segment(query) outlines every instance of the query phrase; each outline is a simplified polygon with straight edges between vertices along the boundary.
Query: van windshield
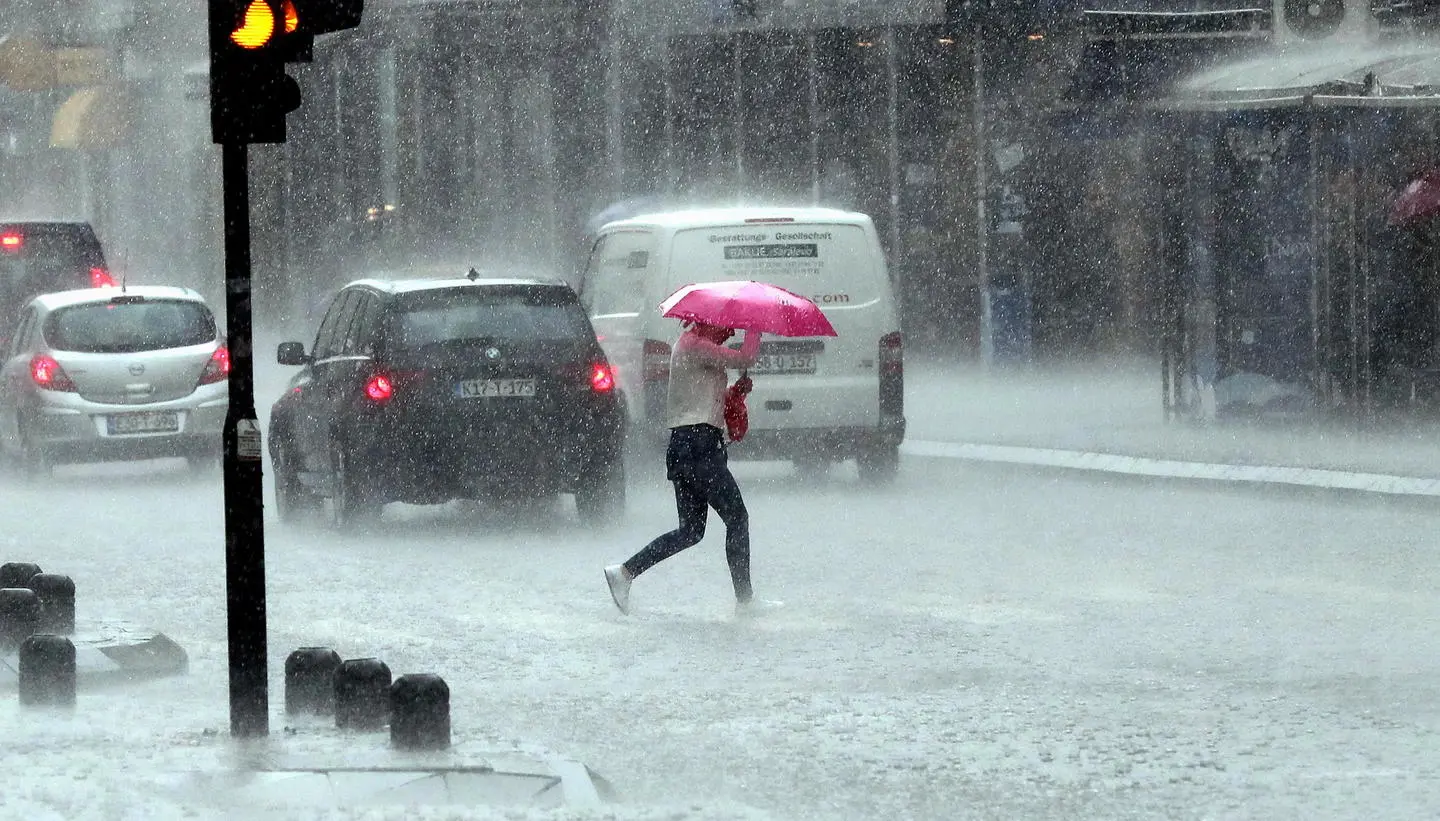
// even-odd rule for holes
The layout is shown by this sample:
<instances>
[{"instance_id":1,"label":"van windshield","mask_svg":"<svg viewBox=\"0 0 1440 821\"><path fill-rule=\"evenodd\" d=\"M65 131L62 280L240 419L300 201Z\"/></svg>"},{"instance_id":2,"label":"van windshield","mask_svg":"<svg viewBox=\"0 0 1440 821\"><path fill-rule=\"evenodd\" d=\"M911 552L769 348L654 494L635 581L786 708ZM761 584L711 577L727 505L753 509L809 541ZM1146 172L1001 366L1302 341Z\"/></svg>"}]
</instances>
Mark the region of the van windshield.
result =
<instances>
[{"instance_id":1,"label":"van windshield","mask_svg":"<svg viewBox=\"0 0 1440 821\"><path fill-rule=\"evenodd\" d=\"M876 274L876 261L863 229L854 225L781 223L684 230L676 233L671 258L685 264L672 266L684 282L671 283L676 287L691 282L748 279L772 283L810 298L822 306L868 302L881 296L885 284Z\"/></svg>"},{"instance_id":2,"label":"van windshield","mask_svg":"<svg viewBox=\"0 0 1440 821\"><path fill-rule=\"evenodd\" d=\"M640 313L646 309L646 276L654 260L655 237L648 231L621 231L600 237L593 249L583 285L583 300L593 316L608 316Z\"/></svg>"}]
</instances>

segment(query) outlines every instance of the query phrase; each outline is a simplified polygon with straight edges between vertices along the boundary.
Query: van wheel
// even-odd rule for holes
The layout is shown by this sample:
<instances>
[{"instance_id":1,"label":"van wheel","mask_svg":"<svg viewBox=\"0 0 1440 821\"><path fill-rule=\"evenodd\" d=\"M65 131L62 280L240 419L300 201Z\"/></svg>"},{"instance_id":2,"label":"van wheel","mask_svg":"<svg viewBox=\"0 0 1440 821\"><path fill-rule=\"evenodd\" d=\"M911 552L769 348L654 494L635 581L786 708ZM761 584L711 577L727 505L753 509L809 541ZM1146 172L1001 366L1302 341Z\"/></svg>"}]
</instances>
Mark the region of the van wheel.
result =
<instances>
[{"instance_id":1,"label":"van wheel","mask_svg":"<svg viewBox=\"0 0 1440 821\"><path fill-rule=\"evenodd\" d=\"M864 481L874 484L886 484L893 481L898 471L899 461L899 444L870 445L861 450L857 457L857 465L860 478Z\"/></svg>"},{"instance_id":2,"label":"van wheel","mask_svg":"<svg viewBox=\"0 0 1440 821\"><path fill-rule=\"evenodd\" d=\"M575 493L577 514L584 524L594 527L607 527L615 524L622 518L626 504L626 478L623 458L618 454L598 457L581 474Z\"/></svg>"}]
</instances>

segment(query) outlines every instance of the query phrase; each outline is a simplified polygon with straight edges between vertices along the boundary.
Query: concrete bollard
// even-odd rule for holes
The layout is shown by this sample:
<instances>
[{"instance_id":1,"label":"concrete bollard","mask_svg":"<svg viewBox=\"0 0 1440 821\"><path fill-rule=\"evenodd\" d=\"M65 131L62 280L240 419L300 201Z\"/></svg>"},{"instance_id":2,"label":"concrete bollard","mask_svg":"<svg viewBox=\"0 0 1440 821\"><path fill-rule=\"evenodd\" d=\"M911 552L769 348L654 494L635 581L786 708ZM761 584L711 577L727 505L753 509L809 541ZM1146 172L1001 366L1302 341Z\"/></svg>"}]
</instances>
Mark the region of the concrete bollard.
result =
<instances>
[{"instance_id":1,"label":"concrete bollard","mask_svg":"<svg viewBox=\"0 0 1440 821\"><path fill-rule=\"evenodd\" d=\"M336 726L341 729L366 730L377 730L384 727L389 718L389 693L392 681L390 668L374 657L344 660L336 672L334 680L334 691Z\"/></svg>"},{"instance_id":2,"label":"concrete bollard","mask_svg":"<svg viewBox=\"0 0 1440 821\"><path fill-rule=\"evenodd\" d=\"M32 576L24 586L36 592L41 602L41 616L37 632L65 635L74 634L75 618L75 584L69 576L41 572Z\"/></svg>"},{"instance_id":3,"label":"concrete bollard","mask_svg":"<svg viewBox=\"0 0 1440 821\"><path fill-rule=\"evenodd\" d=\"M28 562L8 562L0 565L0 588L17 588L26 587L27 582L35 575L42 572L40 567L36 564Z\"/></svg>"},{"instance_id":4,"label":"concrete bollard","mask_svg":"<svg viewBox=\"0 0 1440 821\"><path fill-rule=\"evenodd\" d=\"M27 638L37 632L41 614L41 603L34 591L27 588L0 588L0 651L13 651Z\"/></svg>"},{"instance_id":5,"label":"concrete bollard","mask_svg":"<svg viewBox=\"0 0 1440 821\"><path fill-rule=\"evenodd\" d=\"M327 647L302 647L290 653L285 662L285 710L287 715L307 714L320 715L330 715L335 711L336 673L343 661L335 650Z\"/></svg>"},{"instance_id":6,"label":"concrete bollard","mask_svg":"<svg viewBox=\"0 0 1440 821\"><path fill-rule=\"evenodd\" d=\"M76 653L74 645L67 637L43 633L29 636L21 643L19 653L18 686L19 702L24 705L74 706L76 699L77 682Z\"/></svg>"},{"instance_id":7,"label":"concrete bollard","mask_svg":"<svg viewBox=\"0 0 1440 821\"><path fill-rule=\"evenodd\" d=\"M449 748L451 742L450 695L448 686L439 675L423 673L402 675L390 688L390 730L392 747L410 750L439 750Z\"/></svg>"}]
</instances>

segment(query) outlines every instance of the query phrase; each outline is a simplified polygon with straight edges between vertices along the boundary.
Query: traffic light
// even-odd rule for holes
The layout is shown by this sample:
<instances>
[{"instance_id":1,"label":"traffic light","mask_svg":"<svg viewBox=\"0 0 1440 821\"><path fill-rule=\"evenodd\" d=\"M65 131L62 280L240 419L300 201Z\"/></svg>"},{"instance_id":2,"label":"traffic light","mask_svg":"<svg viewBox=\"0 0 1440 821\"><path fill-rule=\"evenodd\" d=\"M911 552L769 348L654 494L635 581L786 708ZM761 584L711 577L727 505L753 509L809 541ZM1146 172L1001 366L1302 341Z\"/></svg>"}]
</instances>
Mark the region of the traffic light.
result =
<instances>
[{"instance_id":1,"label":"traffic light","mask_svg":"<svg viewBox=\"0 0 1440 821\"><path fill-rule=\"evenodd\" d=\"M299 84L285 73L285 63L310 60L314 36L357 26L361 18L364 0L209 0L210 71L212 138L216 143L278 143L286 140L285 116L301 104Z\"/></svg>"}]
</instances>

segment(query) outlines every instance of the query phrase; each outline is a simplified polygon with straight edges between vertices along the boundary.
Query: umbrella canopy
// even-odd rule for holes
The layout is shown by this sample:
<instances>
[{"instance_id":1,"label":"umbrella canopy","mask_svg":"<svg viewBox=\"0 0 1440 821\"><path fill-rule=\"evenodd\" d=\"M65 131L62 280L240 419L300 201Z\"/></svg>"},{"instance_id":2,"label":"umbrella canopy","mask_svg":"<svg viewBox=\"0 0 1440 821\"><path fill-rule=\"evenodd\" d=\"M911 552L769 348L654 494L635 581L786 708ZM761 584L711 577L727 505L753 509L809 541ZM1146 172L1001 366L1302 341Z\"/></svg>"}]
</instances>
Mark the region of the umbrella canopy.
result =
<instances>
[{"instance_id":1,"label":"umbrella canopy","mask_svg":"<svg viewBox=\"0 0 1440 821\"><path fill-rule=\"evenodd\" d=\"M755 330L787 337L823 336L837 336L836 331L817 305L807 298L777 286L753 281L722 281L687 285L679 289L660 304L662 316L743 330Z\"/></svg>"},{"instance_id":2,"label":"umbrella canopy","mask_svg":"<svg viewBox=\"0 0 1440 821\"><path fill-rule=\"evenodd\" d=\"M1410 226L1440 212L1440 168L1426 172L1407 186L1393 203L1389 216L1389 223L1398 226Z\"/></svg>"}]
</instances>

